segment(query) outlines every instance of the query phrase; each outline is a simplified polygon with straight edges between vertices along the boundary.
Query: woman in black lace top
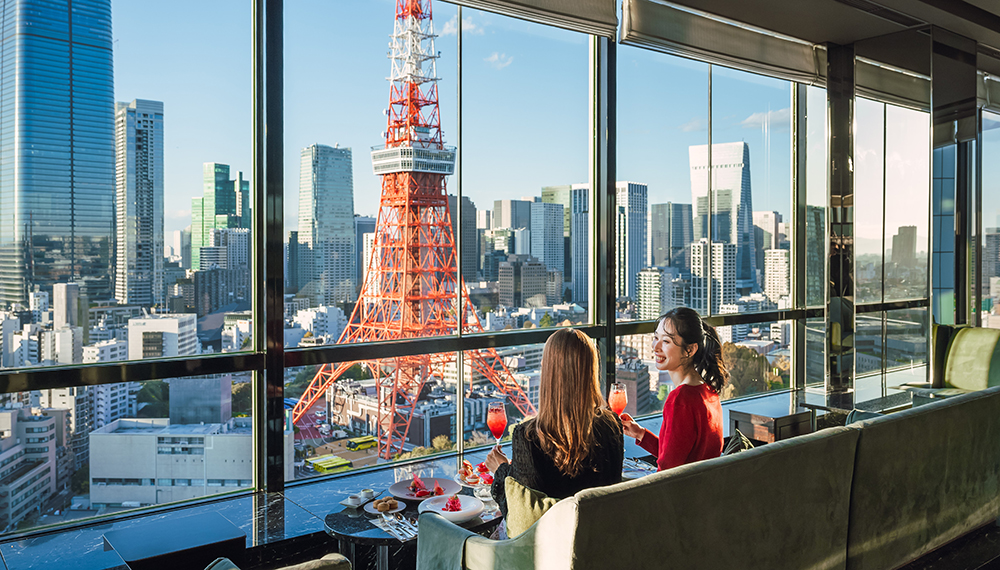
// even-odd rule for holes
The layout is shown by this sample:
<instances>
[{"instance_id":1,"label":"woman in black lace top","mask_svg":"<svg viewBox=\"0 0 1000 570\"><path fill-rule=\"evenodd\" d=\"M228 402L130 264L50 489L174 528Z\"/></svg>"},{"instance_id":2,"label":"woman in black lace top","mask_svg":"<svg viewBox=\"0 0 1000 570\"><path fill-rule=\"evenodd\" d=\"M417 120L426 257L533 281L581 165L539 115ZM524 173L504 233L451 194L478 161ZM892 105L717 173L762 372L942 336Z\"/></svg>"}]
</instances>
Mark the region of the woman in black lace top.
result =
<instances>
[{"instance_id":1,"label":"woman in black lace top","mask_svg":"<svg viewBox=\"0 0 1000 570\"><path fill-rule=\"evenodd\" d=\"M495 474L491 492L505 517L507 512L504 478L511 475L521 484L556 498L566 498L585 488L620 483L624 453L622 422L608 407L600 392L598 355L592 340L579 330L563 329L551 335L543 350L538 415L516 426L512 436L512 462L496 446L486 459L486 466Z\"/></svg>"}]
</instances>

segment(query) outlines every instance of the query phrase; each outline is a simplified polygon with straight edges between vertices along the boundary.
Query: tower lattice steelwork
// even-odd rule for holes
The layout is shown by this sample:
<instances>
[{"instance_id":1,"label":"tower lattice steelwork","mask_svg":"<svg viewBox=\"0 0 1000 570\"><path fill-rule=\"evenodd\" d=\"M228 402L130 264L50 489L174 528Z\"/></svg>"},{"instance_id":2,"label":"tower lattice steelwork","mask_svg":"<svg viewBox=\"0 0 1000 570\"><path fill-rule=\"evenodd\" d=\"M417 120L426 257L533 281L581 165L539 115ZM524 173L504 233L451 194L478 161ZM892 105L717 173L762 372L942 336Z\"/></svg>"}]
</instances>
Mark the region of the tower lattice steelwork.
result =
<instances>
[{"instance_id":1,"label":"tower lattice steelwork","mask_svg":"<svg viewBox=\"0 0 1000 570\"><path fill-rule=\"evenodd\" d=\"M445 177L454 172L455 148L444 145L440 124L433 26L430 0L397 0L394 31L391 37L390 101L384 145L372 148L373 173L382 177L382 190L371 261L366 272L358 302L338 343L371 342L455 334L458 327L458 293L463 296L461 325L464 333L482 332L482 326L458 274ZM349 362L322 366L294 408L292 421L297 422L346 370L359 362L374 375L378 389L378 423L379 455L387 459L402 450L421 389L428 380L444 377L444 367L454 359L454 353L381 358L373 361ZM476 374L488 380L525 416L536 411L494 348L467 352L466 365Z\"/></svg>"}]
</instances>

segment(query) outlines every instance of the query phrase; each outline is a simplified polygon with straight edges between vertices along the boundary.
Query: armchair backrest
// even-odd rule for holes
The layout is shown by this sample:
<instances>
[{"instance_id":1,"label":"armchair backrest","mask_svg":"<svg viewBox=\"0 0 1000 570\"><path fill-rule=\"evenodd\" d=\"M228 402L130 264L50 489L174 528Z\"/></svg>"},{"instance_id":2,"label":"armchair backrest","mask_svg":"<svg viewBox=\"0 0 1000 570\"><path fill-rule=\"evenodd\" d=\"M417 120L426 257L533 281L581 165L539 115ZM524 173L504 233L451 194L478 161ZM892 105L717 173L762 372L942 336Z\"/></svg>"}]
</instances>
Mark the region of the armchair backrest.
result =
<instances>
[{"instance_id":1,"label":"armchair backrest","mask_svg":"<svg viewBox=\"0 0 1000 570\"><path fill-rule=\"evenodd\" d=\"M996 329L976 327L963 327L955 332L948 348L944 366L944 377L945 387L974 391L1000 385L1000 330Z\"/></svg>"}]
</instances>

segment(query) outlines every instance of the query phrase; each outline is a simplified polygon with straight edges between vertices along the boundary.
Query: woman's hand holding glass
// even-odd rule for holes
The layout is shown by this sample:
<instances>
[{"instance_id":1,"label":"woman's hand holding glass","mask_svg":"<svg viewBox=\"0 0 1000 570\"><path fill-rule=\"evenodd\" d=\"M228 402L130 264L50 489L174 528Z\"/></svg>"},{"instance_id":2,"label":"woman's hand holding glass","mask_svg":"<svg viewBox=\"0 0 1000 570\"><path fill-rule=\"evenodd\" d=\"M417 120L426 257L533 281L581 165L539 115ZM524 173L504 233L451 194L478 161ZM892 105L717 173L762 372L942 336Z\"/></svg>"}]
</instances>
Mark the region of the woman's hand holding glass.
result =
<instances>
[{"instance_id":1,"label":"woman's hand holding glass","mask_svg":"<svg viewBox=\"0 0 1000 570\"><path fill-rule=\"evenodd\" d=\"M622 422L623 430L625 435L633 438L640 439L646 430L638 425L629 414L622 414L620 417Z\"/></svg>"},{"instance_id":2,"label":"woman's hand holding glass","mask_svg":"<svg viewBox=\"0 0 1000 570\"><path fill-rule=\"evenodd\" d=\"M491 472L495 474L498 467L503 464L509 463L507 456L501 451L499 447L495 446L490 451L484 463Z\"/></svg>"}]
</instances>

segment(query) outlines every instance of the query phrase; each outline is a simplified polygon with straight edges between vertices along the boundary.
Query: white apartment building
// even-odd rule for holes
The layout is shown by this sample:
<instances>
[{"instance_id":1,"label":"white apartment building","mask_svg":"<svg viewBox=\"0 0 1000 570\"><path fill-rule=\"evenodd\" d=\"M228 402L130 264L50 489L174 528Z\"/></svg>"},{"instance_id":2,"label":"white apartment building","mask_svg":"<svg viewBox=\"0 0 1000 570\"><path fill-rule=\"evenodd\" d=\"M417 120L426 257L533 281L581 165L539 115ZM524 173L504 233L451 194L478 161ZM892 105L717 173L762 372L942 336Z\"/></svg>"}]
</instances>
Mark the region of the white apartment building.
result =
<instances>
[{"instance_id":1,"label":"white apartment building","mask_svg":"<svg viewBox=\"0 0 1000 570\"><path fill-rule=\"evenodd\" d=\"M128 323L128 360L148 358L194 355L200 353L197 335L197 314L156 314L141 318L133 318Z\"/></svg>"},{"instance_id":2,"label":"white apartment building","mask_svg":"<svg viewBox=\"0 0 1000 570\"><path fill-rule=\"evenodd\" d=\"M789 295L790 287L790 251L785 249L768 249L764 251L765 274L765 294L772 302L777 303L780 299Z\"/></svg>"},{"instance_id":3,"label":"white apartment building","mask_svg":"<svg viewBox=\"0 0 1000 570\"><path fill-rule=\"evenodd\" d=\"M117 419L90 434L92 460L90 470L90 498L93 506L145 506L184 500L249 487L253 484L251 418L232 418L227 423L183 425L171 425L167 418ZM293 431L286 431L284 437L286 481L294 478L294 462ZM136 457L151 458L136 462Z\"/></svg>"},{"instance_id":4,"label":"white apartment building","mask_svg":"<svg viewBox=\"0 0 1000 570\"><path fill-rule=\"evenodd\" d=\"M294 317L293 322L299 324L302 329L312 333L314 337L324 337L328 343L335 343L340 337L347 325L347 318L341 308L329 306L320 306L300 311Z\"/></svg>"},{"instance_id":5,"label":"white apartment building","mask_svg":"<svg viewBox=\"0 0 1000 570\"><path fill-rule=\"evenodd\" d=\"M39 510L46 499L56 491L57 474L56 469L56 422L54 417L43 415L31 415L27 408L0 410L0 528L9 528L24 518L34 510Z\"/></svg>"}]
</instances>

